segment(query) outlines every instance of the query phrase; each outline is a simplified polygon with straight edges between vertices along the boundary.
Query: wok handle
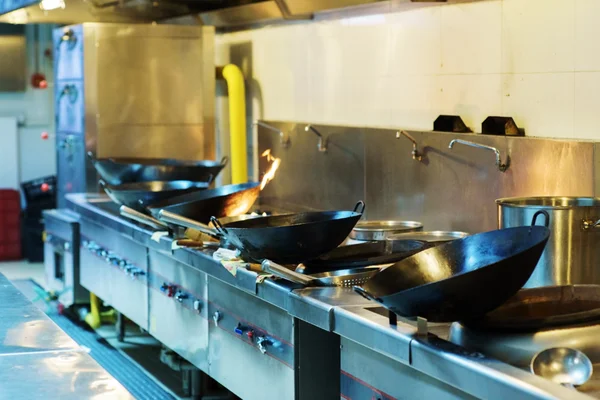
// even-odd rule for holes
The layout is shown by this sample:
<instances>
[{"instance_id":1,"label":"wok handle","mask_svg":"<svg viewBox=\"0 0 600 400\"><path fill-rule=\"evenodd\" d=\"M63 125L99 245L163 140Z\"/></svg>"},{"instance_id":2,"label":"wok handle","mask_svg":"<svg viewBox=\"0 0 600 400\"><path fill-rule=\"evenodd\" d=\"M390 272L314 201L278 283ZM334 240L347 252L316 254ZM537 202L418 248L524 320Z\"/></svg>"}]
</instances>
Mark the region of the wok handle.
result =
<instances>
[{"instance_id":1,"label":"wok handle","mask_svg":"<svg viewBox=\"0 0 600 400\"><path fill-rule=\"evenodd\" d=\"M356 212L361 214L362 215L364 213L365 209L366 206L364 200L363 202L362 200L357 202L353 210L353 212ZM360 207L360 211L358 211L359 209Z\"/></svg>"},{"instance_id":2,"label":"wok handle","mask_svg":"<svg viewBox=\"0 0 600 400\"><path fill-rule=\"evenodd\" d=\"M540 215L544 215L545 219L545 221L544 226L547 227L549 226L550 217L548 213L544 210L540 210L535 213L532 219L532 221L531 225L534 226L536 225L537 219Z\"/></svg>"},{"instance_id":3,"label":"wok handle","mask_svg":"<svg viewBox=\"0 0 600 400\"><path fill-rule=\"evenodd\" d=\"M155 229L162 230L168 229L168 226L164 223L154 218L144 214L124 205L122 205L119 210L121 215L130 219L134 220L143 224L151 227Z\"/></svg>"},{"instance_id":4,"label":"wok handle","mask_svg":"<svg viewBox=\"0 0 600 400\"><path fill-rule=\"evenodd\" d=\"M216 231L210 228L209 226L191 219L183 217L179 215L170 212L163 209L159 213L158 217L161 221L192 229L196 230L215 238L219 239L221 238Z\"/></svg>"},{"instance_id":5,"label":"wok handle","mask_svg":"<svg viewBox=\"0 0 600 400\"><path fill-rule=\"evenodd\" d=\"M315 279L308 276L297 273L271 261L265 259L261 264L261 269L266 272L271 273L279 277L290 281L296 283L306 286L312 284Z\"/></svg>"}]
</instances>

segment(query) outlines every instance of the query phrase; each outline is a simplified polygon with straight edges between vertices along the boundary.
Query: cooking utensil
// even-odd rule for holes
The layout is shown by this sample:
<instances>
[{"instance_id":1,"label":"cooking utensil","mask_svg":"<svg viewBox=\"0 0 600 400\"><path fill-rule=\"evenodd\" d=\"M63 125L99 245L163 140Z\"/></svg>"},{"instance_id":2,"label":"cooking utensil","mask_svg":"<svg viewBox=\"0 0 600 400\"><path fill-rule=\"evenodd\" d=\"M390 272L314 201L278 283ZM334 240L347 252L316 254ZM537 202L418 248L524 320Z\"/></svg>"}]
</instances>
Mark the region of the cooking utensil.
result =
<instances>
[{"instance_id":1,"label":"cooking utensil","mask_svg":"<svg viewBox=\"0 0 600 400\"><path fill-rule=\"evenodd\" d=\"M281 263L298 263L315 258L333 249L342 243L364 212L364 204L361 200L355 207L353 211L337 211L309 212L265 217L234 222L224 226L215 218L210 219L216 227L215 231L200 222L174 214L164 209L159 212L158 216L160 220L200 231L228 241L241 252L242 256L249 261L268 259Z\"/></svg>"},{"instance_id":2,"label":"cooking utensil","mask_svg":"<svg viewBox=\"0 0 600 400\"><path fill-rule=\"evenodd\" d=\"M564 347L552 348L546 349L535 355L531 361L530 369L533 374L546 378L554 382L570 388L582 385L589 380L593 372L593 365L589 358L582 352L575 349Z\"/></svg>"},{"instance_id":3,"label":"cooking utensil","mask_svg":"<svg viewBox=\"0 0 600 400\"><path fill-rule=\"evenodd\" d=\"M419 231L423 229L422 223L414 221L403 221L389 220L383 221L362 221L356 224L356 225L350 234L350 238L355 240L370 241L374 241L385 240L388 235L395 233L414 231Z\"/></svg>"},{"instance_id":4,"label":"cooking utensil","mask_svg":"<svg viewBox=\"0 0 600 400\"><path fill-rule=\"evenodd\" d=\"M504 228L522 225L529 221L534 213L543 209L551 215L550 227L551 233L550 239L535 270L525 287L529 288L545 286L576 284L600 284L600 269L595 266L600 264L600 226L597 222L600 218L600 198L580 197L524 197L520 198L504 198L496 200L498 212L498 227Z\"/></svg>"},{"instance_id":5,"label":"cooking utensil","mask_svg":"<svg viewBox=\"0 0 600 400\"><path fill-rule=\"evenodd\" d=\"M558 286L523 289L518 292L499 308L477 319L469 321L462 321L463 325L481 330L501 332L528 332L562 326L600 321L600 285L566 285Z\"/></svg>"},{"instance_id":6,"label":"cooking utensil","mask_svg":"<svg viewBox=\"0 0 600 400\"><path fill-rule=\"evenodd\" d=\"M598 337L600 337L600 324L593 322L586 324L579 324L549 327L526 332L504 331L497 331L490 329L480 329L476 327L466 326L464 322L451 324L449 340L453 343L467 349L480 352L490 357L520 368L528 369L532 358L539 352L545 349L555 347L571 347L575 346L593 360L600 360L600 346L598 346Z\"/></svg>"},{"instance_id":7,"label":"cooking utensil","mask_svg":"<svg viewBox=\"0 0 600 400\"><path fill-rule=\"evenodd\" d=\"M333 286L350 287L362 284L366 282L378 272L379 268L374 267L350 269L333 271L309 275L304 275L277 264L269 260L263 260L261 266L263 271L273 274L281 278L306 286Z\"/></svg>"},{"instance_id":8,"label":"cooking utensil","mask_svg":"<svg viewBox=\"0 0 600 400\"><path fill-rule=\"evenodd\" d=\"M469 236L469 234L465 232L455 231L414 231L416 232L397 233L390 235L386 238L386 241L390 242L392 246L394 242L398 241L413 240L417 240L432 243L441 243L463 238Z\"/></svg>"},{"instance_id":9,"label":"cooking utensil","mask_svg":"<svg viewBox=\"0 0 600 400\"><path fill-rule=\"evenodd\" d=\"M144 205L160 201L181 194L206 189L209 183L203 182L181 181L157 181L130 183L114 186L112 186L101 180L99 182L107 194L115 203L127 206L138 211L145 211Z\"/></svg>"},{"instance_id":10,"label":"cooking utensil","mask_svg":"<svg viewBox=\"0 0 600 400\"><path fill-rule=\"evenodd\" d=\"M356 291L369 299L375 300L394 313L407 317L422 317L434 322L444 322L469 319L480 316L498 307L517 292L528 279L536 265L548 239L550 232L546 226L534 226L539 214L544 214L548 225L548 214L543 210L534 215L531 226L498 230L474 235L437 246L420 252L381 271L361 287L355 287Z\"/></svg>"},{"instance_id":11,"label":"cooking utensil","mask_svg":"<svg viewBox=\"0 0 600 400\"><path fill-rule=\"evenodd\" d=\"M117 185L134 182L163 181L179 181L179 180L211 183L228 163L228 157L223 157L221 161L198 161L154 158L118 158L96 159L92 153L88 152L87 154L99 175L110 185Z\"/></svg>"},{"instance_id":12,"label":"cooking utensil","mask_svg":"<svg viewBox=\"0 0 600 400\"><path fill-rule=\"evenodd\" d=\"M373 265L380 265L394 263L410 256L430 246L426 243L421 241L409 240L404 240L395 242L395 248L390 247L387 242L381 241L364 243L338 247L327 253L315 259L304 262L304 270L323 272L324 271L331 271L339 269L358 268Z\"/></svg>"},{"instance_id":13,"label":"cooking utensil","mask_svg":"<svg viewBox=\"0 0 600 400\"><path fill-rule=\"evenodd\" d=\"M246 213L254 204L260 193L260 182L250 182L242 184L226 185L218 188L201 191L196 191L178 196L169 197L163 201L153 202L149 204L148 210L155 218L159 218L159 213L163 211L181 216L202 223L208 223L213 215L216 218L235 216Z\"/></svg>"}]
</instances>

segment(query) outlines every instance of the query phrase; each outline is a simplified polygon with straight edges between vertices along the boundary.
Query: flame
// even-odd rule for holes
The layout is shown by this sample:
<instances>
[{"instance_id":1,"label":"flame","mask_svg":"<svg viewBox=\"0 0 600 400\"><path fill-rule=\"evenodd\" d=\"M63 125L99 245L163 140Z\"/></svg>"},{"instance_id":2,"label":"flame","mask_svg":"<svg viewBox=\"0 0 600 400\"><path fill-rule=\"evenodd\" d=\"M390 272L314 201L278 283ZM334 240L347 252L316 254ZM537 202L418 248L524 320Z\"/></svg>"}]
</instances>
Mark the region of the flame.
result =
<instances>
[{"instance_id":1,"label":"flame","mask_svg":"<svg viewBox=\"0 0 600 400\"><path fill-rule=\"evenodd\" d=\"M266 185L274 178L275 174L281 163L281 159L273 156L269 148L262 153L261 157L266 157L267 161L272 163L269 169L265 174L262 179L260 187L260 190L263 190Z\"/></svg>"}]
</instances>

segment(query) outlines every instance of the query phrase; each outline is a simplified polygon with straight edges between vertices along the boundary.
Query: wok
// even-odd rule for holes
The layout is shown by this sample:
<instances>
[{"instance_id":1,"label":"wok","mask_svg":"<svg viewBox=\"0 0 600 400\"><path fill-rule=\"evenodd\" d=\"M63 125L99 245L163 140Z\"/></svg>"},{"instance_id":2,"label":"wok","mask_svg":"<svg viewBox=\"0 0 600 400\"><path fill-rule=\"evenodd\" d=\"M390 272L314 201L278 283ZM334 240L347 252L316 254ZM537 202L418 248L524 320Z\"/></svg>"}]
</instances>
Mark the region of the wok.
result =
<instances>
[{"instance_id":1,"label":"wok","mask_svg":"<svg viewBox=\"0 0 600 400\"><path fill-rule=\"evenodd\" d=\"M181 181L156 181L129 183L113 186L108 184L101 180L99 182L109 197L116 203L121 205L125 205L135 210L144 211L144 205L164 200L177 195L206 189L209 183L203 182Z\"/></svg>"},{"instance_id":2,"label":"wok","mask_svg":"<svg viewBox=\"0 0 600 400\"><path fill-rule=\"evenodd\" d=\"M216 227L214 230L201 223L172 213L163 209L158 214L158 218L164 222L175 224L188 228L195 229L218 238L231 244L240 251L242 257L249 261L261 261L267 258L278 263L298 263L315 258L330 251L340 245L346 238L361 217L364 210L364 204L361 200L355 207L353 211L337 211L309 212L284 215L270 216L233 222L224 226L215 218L210 219Z\"/></svg>"},{"instance_id":3,"label":"wok","mask_svg":"<svg viewBox=\"0 0 600 400\"><path fill-rule=\"evenodd\" d=\"M246 213L254 204L260 193L260 182L251 182L249 183L228 185L213 189L188 193L178 196L171 197L162 201L150 203L148 207L149 212L156 218L159 218L159 213L163 210L175 214L203 223L208 223L213 215L218 218L240 215Z\"/></svg>"},{"instance_id":4,"label":"wok","mask_svg":"<svg viewBox=\"0 0 600 400\"><path fill-rule=\"evenodd\" d=\"M134 182L165 181L177 181L179 180L211 183L221 171L228 164L228 158L224 157L220 162L216 161L199 161L168 159L144 158L119 158L95 159L92 153L88 151L88 156L98 173L104 181L111 185L117 185Z\"/></svg>"},{"instance_id":5,"label":"wok","mask_svg":"<svg viewBox=\"0 0 600 400\"><path fill-rule=\"evenodd\" d=\"M596 322L600 320L600 285L564 285L523 289L498 308L477 319L466 321L461 321L462 325L481 330L509 332L534 332L538 330L562 326Z\"/></svg>"},{"instance_id":6,"label":"wok","mask_svg":"<svg viewBox=\"0 0 600 400\"><path fill-rule=\"evenodd\" d=\"M549 216L544 210L534 214L532 226L503 229L474 235L424 250L385 269L361 286L353 288L368 299L375 300L394 313L407 317L422 317L434 322L446 322L473 319L499 307L522 287L532 274L548 240L550 232L548 228ZM534 226L539 214L544 214L546 218L545 226Z\"/></svg>"}]
</instances>

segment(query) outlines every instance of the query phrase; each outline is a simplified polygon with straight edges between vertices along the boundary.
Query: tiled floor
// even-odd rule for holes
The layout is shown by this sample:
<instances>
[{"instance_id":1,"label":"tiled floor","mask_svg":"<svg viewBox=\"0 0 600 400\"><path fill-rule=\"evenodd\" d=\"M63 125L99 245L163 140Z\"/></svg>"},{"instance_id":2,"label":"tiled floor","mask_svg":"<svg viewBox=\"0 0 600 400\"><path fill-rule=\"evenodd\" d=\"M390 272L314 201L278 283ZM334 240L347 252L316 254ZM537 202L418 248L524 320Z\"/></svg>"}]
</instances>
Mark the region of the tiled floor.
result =
<instances>
[{"instance_id":1,"label":"tiled floor","mask_svg":"<svg viewBox=\"0 0 600 400\"><path fill-rule=\"evenodd\" d=\"M42 286L45 286L44 269L44 263L30 263L25 260L9 262L0 262L0 273L4 274L9 280L27 279L30 278Z\"/></svg>"}]
</instances>

